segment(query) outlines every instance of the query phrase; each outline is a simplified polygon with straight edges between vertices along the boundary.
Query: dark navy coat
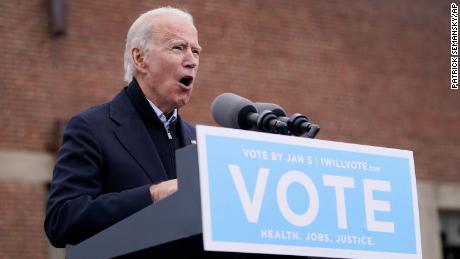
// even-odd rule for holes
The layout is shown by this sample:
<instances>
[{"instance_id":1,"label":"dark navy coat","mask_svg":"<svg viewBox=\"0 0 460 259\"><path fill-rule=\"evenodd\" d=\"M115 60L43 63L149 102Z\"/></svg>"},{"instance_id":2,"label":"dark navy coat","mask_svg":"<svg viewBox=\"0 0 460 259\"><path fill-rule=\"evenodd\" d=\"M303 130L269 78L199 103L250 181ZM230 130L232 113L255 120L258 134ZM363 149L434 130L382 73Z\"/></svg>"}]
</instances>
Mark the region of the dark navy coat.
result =
<instances>
[{"instance_id":1,"label":"dark navy coat","mask_svg":"<svg viewBox=\"0 0 460 259\"><path fill-rule=\"evenodd\" d=\"M63 247L68 244L76 244L153 203L148 189L151 184L167 180L167 175L159 156L162 149L155 146L147 130L129 98L125 87L111 102L94 107L75 116L69 121L64 132L63 143L59 151L59 157L55 165L47 207L45 223L45 231L51 243L57 247ZM196 135L194 127L183 121L178 117L178 134L185 146L189 145Z\"/></svg>"}]
</instances>

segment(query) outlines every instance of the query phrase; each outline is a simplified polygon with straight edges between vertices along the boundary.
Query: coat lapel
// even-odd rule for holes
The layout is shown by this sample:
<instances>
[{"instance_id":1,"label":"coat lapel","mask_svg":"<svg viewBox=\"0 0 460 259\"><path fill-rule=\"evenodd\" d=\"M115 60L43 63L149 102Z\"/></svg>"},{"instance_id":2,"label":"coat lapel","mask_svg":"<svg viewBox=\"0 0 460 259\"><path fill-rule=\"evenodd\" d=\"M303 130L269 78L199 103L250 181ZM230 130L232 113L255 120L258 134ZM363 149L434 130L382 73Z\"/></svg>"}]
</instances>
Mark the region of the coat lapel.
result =
<instances>
[{"instance_id":1,"label":"coat lapel","mask_svg":"<svg viewBox=\"0 0 460 259\"><path fill-rule=\"evenodd\" d=\"M143 123L131 103L124 90L122 90L114 99L111 103L110 110L110 117L119 125L114 130L114 134L120 142L137 163L141 166L150 179L154 183L164 180L167 180L167 175L161 161L157 150Z\"/></svg>"},{"instance_id":2,"label":"coat lapel","mask_svg":"<svg viewBox=\"0 0 460 259\"><path fill-rule=\"evenodd\" d=\"M179 115L177 120L179 128L179 138L181 138L181 143L185 146L192 144L192 140L195 141L196 139L196 137L195 128L187 124L186 122L182 121L181 117Z\"/></svg>"}]
</instances>

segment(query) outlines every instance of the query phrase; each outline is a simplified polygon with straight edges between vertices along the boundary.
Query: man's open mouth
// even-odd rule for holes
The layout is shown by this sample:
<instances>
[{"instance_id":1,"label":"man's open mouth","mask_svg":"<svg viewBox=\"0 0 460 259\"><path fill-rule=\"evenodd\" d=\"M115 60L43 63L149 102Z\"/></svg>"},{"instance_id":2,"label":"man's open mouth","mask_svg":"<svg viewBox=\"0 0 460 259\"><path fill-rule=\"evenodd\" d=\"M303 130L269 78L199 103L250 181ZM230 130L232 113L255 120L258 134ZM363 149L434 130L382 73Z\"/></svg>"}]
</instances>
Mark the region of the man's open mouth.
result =
<instances>
[{"instance_id":1,"label":"man's open mouth","mask_svg":"<svg viewBox=\"0 0 460 259\"><path fill-rule=\"evenodd\" d=\"M188 87L189 86L190 86L193 81L193 77L191 76L185 76L183 77L178 81L182 84Z\"/></svg>"}]
</instances>

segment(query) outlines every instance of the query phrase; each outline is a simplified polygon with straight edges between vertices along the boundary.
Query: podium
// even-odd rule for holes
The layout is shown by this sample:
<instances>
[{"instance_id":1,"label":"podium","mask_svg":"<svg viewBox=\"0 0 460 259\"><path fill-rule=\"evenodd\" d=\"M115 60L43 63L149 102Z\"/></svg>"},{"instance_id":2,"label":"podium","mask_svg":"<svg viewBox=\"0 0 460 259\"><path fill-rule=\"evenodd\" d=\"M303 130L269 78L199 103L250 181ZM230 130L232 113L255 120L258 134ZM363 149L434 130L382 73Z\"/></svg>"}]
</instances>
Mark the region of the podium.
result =
<instances>
[{"instance_id":1,"label":"podium","mask_svg":"<svg viewBox=\"0 0 460 259\"><path fill-rule=\"evenodd\" d=\"M194 236L198 237L202 232L198 165L196 145L191 145L176 151L177 170L179 190L169 197L140 211L80 243L74 246L67 246L66 250L68 259L87 258L110 258L124 256L137 257L141 257L142 252L155 247L184 239L189 239Z\"/></svg>"},{"instance_id":2,"label":"podium","mask_svg":"<svg viewBox=\"0 0 460 259\"><path fill-rule=\"evenodd\" d=\"M408 151L319 140L315 140L203 126L197 126L198 144L185 147L176 151L176 165L179 191L159 202L151 205L80 243L73 246L67 246L67 258L275 258L295 258L311 256L326 258L391 258L422 259L415 179L412 152Z\"/></svg>"}]
</instances>

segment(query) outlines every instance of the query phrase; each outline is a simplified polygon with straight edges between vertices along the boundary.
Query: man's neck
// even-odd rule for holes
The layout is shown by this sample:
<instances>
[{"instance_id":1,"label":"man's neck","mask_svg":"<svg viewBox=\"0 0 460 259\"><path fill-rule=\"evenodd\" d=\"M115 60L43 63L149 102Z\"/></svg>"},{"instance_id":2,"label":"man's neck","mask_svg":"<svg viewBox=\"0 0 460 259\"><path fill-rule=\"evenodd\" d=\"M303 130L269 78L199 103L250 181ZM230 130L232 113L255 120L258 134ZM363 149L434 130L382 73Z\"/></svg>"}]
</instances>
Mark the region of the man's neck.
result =
<instances>
[{"instance_id":1,"label":"man's neck","mask_svg":"<svg viewBox=\"0 0 460 259\"><path fill-rule=\"evenodd\" d=\"M164 105L162 105L158 99L158 96L155 95L150 92L148 85L142 77L137 78L136 76L135 80L136 79L139 85L141 90L146 98L156 106L168 119L173 115L176 108L174 107L167 107Z\"/></svg>"}]
</instances>

